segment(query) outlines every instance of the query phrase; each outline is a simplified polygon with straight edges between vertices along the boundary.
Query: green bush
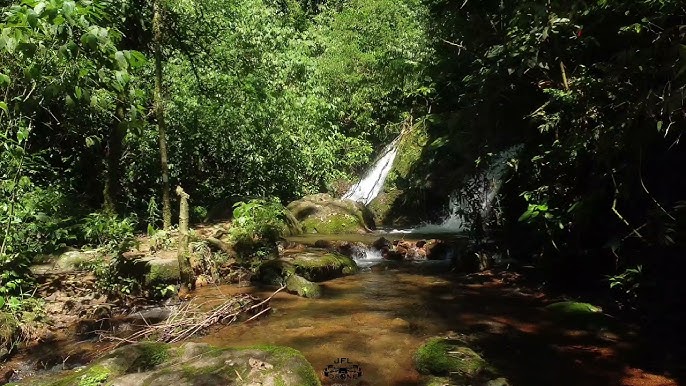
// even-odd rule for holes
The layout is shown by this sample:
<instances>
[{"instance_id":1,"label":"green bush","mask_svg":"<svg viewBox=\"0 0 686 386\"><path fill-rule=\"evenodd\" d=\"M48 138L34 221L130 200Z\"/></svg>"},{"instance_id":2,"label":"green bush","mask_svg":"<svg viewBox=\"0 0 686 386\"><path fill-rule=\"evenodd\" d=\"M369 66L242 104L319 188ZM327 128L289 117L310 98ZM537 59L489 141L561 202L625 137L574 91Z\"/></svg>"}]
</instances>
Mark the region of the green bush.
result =
<instances>
[{"instance_id":1,"label":"green bush","mask_svg":"<svg viewBox=\"0 0 686 386\"><path fill-rule=\"evenodd\" d=\"M112 250L119 251L126 249L133 240L136 221L133 217L121 218L115 215L105 212L94 212L87 216L82 224L83 238L86 243L94 245L104 246Z\"/></svg>"},{"instance_id":2,"label":"green bush","mask_svg":"<svg viewBox=\"0 0 686 386\"><path fill-rule=\"evenodd\" d=\"M247 202L239 202L234 205L232 235L237 240L246 239L263 239L271 241L275 241L287 227L285 214L286 210L277 198L270 198L268 199L254 199Z\"/></svg>"}]
</instances>

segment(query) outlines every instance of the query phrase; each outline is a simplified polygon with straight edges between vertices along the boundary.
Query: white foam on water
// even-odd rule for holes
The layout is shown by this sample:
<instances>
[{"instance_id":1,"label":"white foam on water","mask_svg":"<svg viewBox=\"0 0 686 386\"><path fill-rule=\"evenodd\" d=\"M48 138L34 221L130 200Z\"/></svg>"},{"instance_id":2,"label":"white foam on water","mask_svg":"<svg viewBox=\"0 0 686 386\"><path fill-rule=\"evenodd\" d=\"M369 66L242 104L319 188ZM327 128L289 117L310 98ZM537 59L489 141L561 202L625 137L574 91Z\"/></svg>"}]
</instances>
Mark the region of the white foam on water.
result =
<instances>
[{"instance_id":1,"label":"white foam on water","mask_svg":"<svg viewBox=\"0 0 686 386\"><path fill-rule=\"evenodd\" d=\"M360 268L367 268L377 264L384 260L382 255L380 251L370 247L355 246L353 250L352 258Z\"/></svg>"}]
</instances>

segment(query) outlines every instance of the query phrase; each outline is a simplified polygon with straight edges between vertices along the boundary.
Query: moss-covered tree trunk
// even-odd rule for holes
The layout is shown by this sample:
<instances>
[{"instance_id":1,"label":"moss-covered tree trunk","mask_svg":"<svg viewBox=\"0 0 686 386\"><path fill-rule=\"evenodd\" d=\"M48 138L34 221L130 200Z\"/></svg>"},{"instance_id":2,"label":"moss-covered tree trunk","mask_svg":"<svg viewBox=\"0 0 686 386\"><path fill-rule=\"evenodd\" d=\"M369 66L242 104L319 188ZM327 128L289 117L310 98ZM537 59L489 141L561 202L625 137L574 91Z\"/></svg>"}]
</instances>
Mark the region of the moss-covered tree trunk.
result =
<instances>
[{"instance_id":1,"label":"moss-covered tree trunk","mask_svg":"<svg viewBox=\"0 0 686 386\"><path fill-rule=\"evenodd\" d=\"M155 115L157 121L161 163L162 180L163 184L163 228L167 231L171 226L171 212L168 162L166 138L166 125L164 115L162 76L162 54L161 50L163 37L162 26L162 7L161 0L153 0L153 39L155 63L155 79L154 102Z\"/></svg>"}]
</instances>

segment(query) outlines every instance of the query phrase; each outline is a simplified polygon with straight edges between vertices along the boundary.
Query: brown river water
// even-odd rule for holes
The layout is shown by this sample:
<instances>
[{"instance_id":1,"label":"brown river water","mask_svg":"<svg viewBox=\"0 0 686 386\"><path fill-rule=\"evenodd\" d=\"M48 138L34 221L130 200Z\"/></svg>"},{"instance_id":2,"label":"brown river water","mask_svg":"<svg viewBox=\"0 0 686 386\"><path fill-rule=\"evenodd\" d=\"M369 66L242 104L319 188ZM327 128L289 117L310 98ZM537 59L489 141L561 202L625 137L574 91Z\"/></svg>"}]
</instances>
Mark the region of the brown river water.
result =
<instances>
[{"instance_id":1,"label":"brown river water","mask_svg":"<svg viewBox=\"0 0 686 386\"><path fill-rule=\"evenodd\" d=\"M193 340L220 346L284 345L300 350L315 368L324 384L336 384L325 378L323 370L340 358L361 366L362 378L338 384L350 385L399 386L422 385L426 379L414 369L412 356L426 338L437 335L461 337L515 385L641 385L650 386L679 384L668 375L651 373L636 358L635 352L640 352L636 331L624 325L614 329L577 330L561 326L549 317L543 307L554 300L523 284L518 275L508 271L487 272L465 276L451 272L447 261L429 261L416 264L381 264L354 275L323 282L321 299L306 299L281 291L271 301L272 312L252 322L217 327ZM39 346L40 352L50 352L54 359L87 362L103 345L93 342L78 342L68 338ZM250 293L262 298L268 297L276 289L269 287L219 285L200 288L193 295L196 301L219 304L234 293Z\"/></svg>"},{"instance_id":2,"label":"brown river water","mask_svg":"<svg viewBox=\"0 0 686 386\"><path fill-rule=\"evenodd\" d=\"M387 385L416 384L420 378L412 363L412 355L425 337L445 331L445 325L437 322L437 310L448 305L452 298L449 281L439 277L418 275L393 269L382 272L364 272L357 275L340 278L323 283L323 294L321 299L305 299L281 292L270 301L274 312L268 317L255 322L222 328L199 340L221 346L244 346L256 344L285 345L300 350L319 373L338 358L347 358L350 362L359 364L363 370L363 375L357 383L350 381L349 385ZM271 292L254 289L238 289L230 287L207 287L196 295L205 299L215 298L219 301L232 293L247 291L266 297ZM444 306L433 309L438 303Z\"/></svg>"}]
</instances>

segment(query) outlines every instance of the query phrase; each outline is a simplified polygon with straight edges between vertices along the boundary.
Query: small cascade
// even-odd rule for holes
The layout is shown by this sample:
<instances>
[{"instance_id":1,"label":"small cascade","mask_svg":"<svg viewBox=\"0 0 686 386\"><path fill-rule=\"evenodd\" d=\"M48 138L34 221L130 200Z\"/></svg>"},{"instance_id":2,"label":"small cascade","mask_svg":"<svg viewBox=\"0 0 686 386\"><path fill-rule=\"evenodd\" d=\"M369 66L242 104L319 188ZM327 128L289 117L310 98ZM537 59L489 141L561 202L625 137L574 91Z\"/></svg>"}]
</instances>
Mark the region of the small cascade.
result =
<instances>
[{"instance_id":1,"label":"small cascade","mask_svg":"<svg viewBox=\"0 0 686 386\"><path fill-rule=\"evenodd\" d=\"M381 251L378 250L372 247L360 245L354 245L352 250L352 254L351 256L356 263L360 268L367 268L377 264L384 260Z\"/></svg>"},{"instance_id":2,"label":"small cascade","mask_svg":"<svg viewBox=\"0 0 686 386\"><path fill-rule=\"evenodd\" d=\"M402 134L386 146L383 150L377 160L360 181L349 189L342 198L360 202L367 205L381 192L385 181L388 175L391 170L398 151L398 145Z\"/></svg>"},{"instance_id":3,"label":"small cascade","mask_svg":"<svg viewBox=\"0 0 686 386\"><path fill-rule=\"evenodd\" d=\"M508 163L512 158L516 157L524 145L517 145L493 155L485 169L478 173L466 179L461 189L450 196L447 216L438 224L426 224L419 227L397 232L408 233L458 233L464 230L478 218L484 223L499 218L500 210L498 203L498 195L505 176L510 167Z\"/></svg>"}]
</instances>

